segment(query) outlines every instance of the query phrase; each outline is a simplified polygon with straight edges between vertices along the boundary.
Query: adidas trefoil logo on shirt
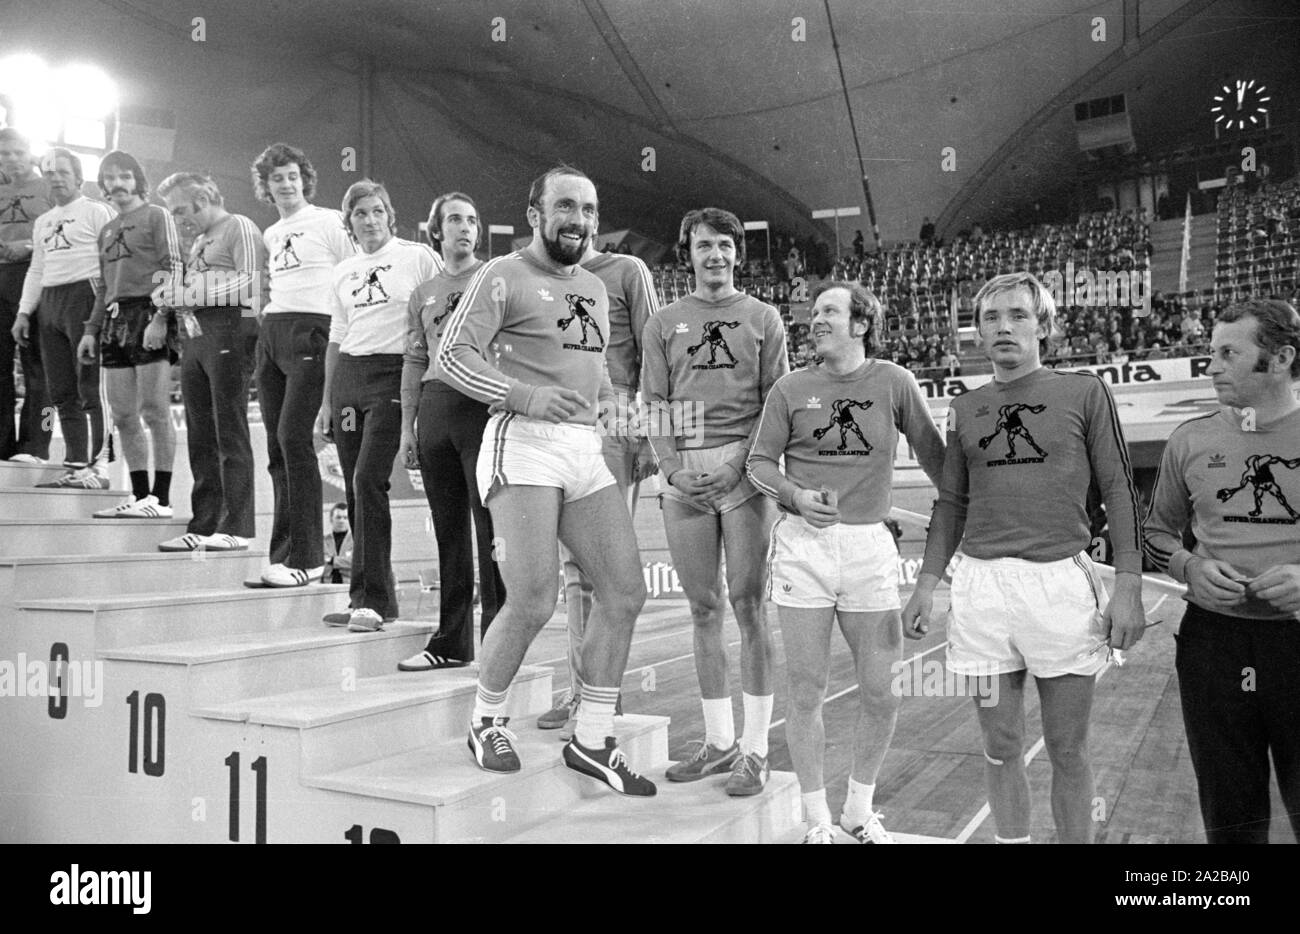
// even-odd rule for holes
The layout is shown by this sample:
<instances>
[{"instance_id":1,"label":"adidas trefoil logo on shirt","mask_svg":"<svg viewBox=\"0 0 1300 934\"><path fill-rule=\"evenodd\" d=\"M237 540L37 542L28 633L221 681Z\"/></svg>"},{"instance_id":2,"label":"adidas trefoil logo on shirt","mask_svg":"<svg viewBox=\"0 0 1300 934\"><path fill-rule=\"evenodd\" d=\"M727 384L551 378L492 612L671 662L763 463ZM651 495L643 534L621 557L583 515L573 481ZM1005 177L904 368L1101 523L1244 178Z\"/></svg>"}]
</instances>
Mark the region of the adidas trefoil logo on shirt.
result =
<instances>
[{"instance_id":1,"label":"adidas trefoil logo on shirt","mask_svg":"<svg viewBox=\"0 0 1300 934\"><path fill-rule=\"evenodd\" d=\"M686 334L689 330L688 325L684 322L679 322L675 328L675 332L679 334Z\"/></svg>"},{"instance_id":2,"label":"adidas trefoil logo on shirt","mask_svg":"<svg viewBox=\"0 0 1300 934\"><path fill-rule=\"evenodd\" d=\"M550 292L544 288L539 288L538 293L542 301L554 301L554 299Z\"/></svg>"},{"instance_id":3,"label":"adidas trefoil logo on shirt","mask_svg":"<svg viewBox=\"0 0 1300 934\"><path fill-rule=\"evenodd\" d=\"M1215 454L1210 457L1209 463L1207 465L1208 468L1226 468L1226 457L1222 454Z\"/></svg>"},{"instance_id":4,"label":"adidas trefoil logo on shirt","mask_svg":"<svg viewBox=\"0 0 1300 934\"><path fill-rule=\"evenodd\" d=\"M822 405L819 397L808 397L807 404L807 409L820 409Z\"/></svg>"}]
</instances>

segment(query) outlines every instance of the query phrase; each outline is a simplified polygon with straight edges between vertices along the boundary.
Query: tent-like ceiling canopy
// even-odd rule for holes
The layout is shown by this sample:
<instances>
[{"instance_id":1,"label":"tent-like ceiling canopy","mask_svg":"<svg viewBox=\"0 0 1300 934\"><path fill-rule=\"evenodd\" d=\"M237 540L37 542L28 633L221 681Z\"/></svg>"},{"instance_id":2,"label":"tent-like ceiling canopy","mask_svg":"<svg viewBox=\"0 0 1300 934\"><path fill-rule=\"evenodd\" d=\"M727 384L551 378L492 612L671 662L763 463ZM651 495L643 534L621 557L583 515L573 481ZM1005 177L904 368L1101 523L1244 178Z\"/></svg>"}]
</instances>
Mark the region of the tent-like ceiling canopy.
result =
<instances>
[{"instance_id":1,"label":"tent-like ceiling canopy","mask_svg":"<svg viewBox=\"0 0 1300 934\"><path fill-rule=\"evenodd\" d=\"M658 0L313 0L216 0L185 6L167 0L20 0L5 5L0 56L30 51L52 62L93 62L116 80L124 113L175 117L171 159L145 162L151 173L198 167L215 173L232 207L266 224L273 211L252 201L247 166L263 146L280 138L305 148L321 174L318 202L336 205L346 184L366 172L388 183L408 232L438 192L459 188L475 196L485 221L524 231L527 182L558 160L582 166L598 184L605 229L630 228L670 244L683 211L711 203L789 231L829 238L832 227L810 219L812 210L855 206L864 212L843 222L845 244L860 227L871 241L849 108L884 239L912 238L926 215L948 232L980 219L987 227L1071 185L1077 161L1073 102L1124 92L1139 152L1210 137L1210 97L1227 81L1247 76L1274 88L1273 126L1296 123L1300 7L1278 0L1004 0L1000 4L937 0L918 5L866 0Z\"/></svg>"}]
</instances>

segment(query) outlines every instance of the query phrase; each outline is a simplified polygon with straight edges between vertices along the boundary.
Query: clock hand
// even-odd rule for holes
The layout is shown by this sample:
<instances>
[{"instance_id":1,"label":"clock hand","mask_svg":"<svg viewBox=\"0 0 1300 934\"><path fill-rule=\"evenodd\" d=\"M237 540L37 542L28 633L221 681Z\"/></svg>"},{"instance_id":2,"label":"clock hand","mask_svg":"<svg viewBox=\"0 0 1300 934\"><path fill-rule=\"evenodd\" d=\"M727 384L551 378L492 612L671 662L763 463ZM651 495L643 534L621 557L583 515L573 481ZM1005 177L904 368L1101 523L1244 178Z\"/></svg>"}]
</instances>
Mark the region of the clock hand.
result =
<instances>
[{"instance_id":1,"label":"clock hand","mask_svg":"<svg viewBox=\"0 0 1300 934\"><path fill-rule=\"evenodd\" d=\"M1245 86L1240 82L1238 82L1237 89L1238 108L1241 108L1244 98Z\"/></svg>"}]
</instances>

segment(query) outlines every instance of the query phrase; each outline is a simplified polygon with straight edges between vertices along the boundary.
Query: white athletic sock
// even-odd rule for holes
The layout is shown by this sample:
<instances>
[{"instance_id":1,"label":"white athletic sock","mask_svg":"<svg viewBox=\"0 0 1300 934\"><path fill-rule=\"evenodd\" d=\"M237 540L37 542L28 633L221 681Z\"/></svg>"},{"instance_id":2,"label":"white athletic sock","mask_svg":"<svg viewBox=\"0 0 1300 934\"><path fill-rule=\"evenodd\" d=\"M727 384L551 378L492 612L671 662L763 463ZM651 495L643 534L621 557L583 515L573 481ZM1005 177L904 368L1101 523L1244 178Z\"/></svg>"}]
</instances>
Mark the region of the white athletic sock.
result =
<instances>
[{"instance_id":1,"label":"white athletic sock","mask_svg":"<svg viewBox=\"0 0 1300 934\"><path fill-rule=\"evenodd\" d=\"M744 715L744 727L741 742L741 753L747 755L752 753L764 758L768 756L768 737L774 704L774 695L753 695L742 692L742 699Z\"/></svg>"},{"instance_id":2,"label":"white athletic sock","mask_svg":"<svg viewBox=\"0 0 1300 934\"><path fill-rule=\"evenodd\" d=\"M610 687L600 687L584 684L582 688L581 701L576 714L575 737L582 746L592 749L601 750L605 749L605 738L613 735L613 723L619 690L618 686Z\"/></svg>"},{"instance_id":3,"label":"white athletic sock","mask_svg":"<svg viewBox=\"0 0 1300 934\"><path fill-rule=\"evenodd\" d=\"M702 699L702 704L707 743L720 749L729 749L735 742L735 729L732 704L730 697L711 699Z\"/></svg>"},{"instance_id":4,"label":"white athletic sock","mask_svg":"<svg viewBox=\"0 0 1300 934\"><path fill-rule=\"evenodd\" d=\"M861 826L872 813L875 784L869 785L857 782L851 776L848 783L848 793L843 810L844 820L853 826Z\"/></svg>"},{"instance_id":5,"label":"white athletic sock","mask_svg":"<svg viewBox=\"0 0 1300 934\"><path fill-rule=\"evenodd\" d=\"M820 824L832 824L831 817L827 801L825 787L818 790L801 794L804 818L810 826Z\"/></svg>"},{"instance_id":6,"label":"white athletic sock","mask_svg":"<svg viewBox=\"0 0 1300 934\"><path fill-rule=\"evenodd\" d=\"M476 699L472 716L472 722L476 727L482 723L482 718L490 718L494 719L505 716L509 687L502 691L496 692L490 691L480 681L477 685Z\"/></svg>"}]
</instances>

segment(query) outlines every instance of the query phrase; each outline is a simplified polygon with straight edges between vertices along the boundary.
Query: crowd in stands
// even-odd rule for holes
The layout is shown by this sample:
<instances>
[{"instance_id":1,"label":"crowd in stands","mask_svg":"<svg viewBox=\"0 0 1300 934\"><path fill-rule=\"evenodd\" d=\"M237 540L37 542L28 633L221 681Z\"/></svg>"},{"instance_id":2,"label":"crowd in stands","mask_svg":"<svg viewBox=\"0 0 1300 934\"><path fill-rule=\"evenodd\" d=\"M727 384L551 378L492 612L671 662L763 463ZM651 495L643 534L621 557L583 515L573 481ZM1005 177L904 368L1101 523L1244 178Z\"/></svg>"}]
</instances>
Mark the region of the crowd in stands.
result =
<instances>
[{"instance_id":1,"label":"crowd in stands","mask_svg":"<svg viewBox=\"0 0 1300 934\"><path fill-rule=\"evenodd\" d=\"M1243 185L1229 187L1218 201L1215 292L1237 296L1273 294L1295 291L1298 283L1297 267L1300 262L1300 179L1292 179L1279 185L1263 182L1250 188Z\"/></svg>"},{"instance_id":2,"label":"crowd in stands","mask_svg":"<svg viewBox=\"0 0 1300 934\"><path fill-rule=\"evenodd\" d=\"M861 281L879 297L885 309L879 355L909 368L922 380L961 375L962 357L951 310L955 299L958 326L972 325L973 297L990 277L1022 268L1040 277L1054 270L1147 271L1152 250L1146 209L1097 212L1081 216L1076 224L1041 224L1021 230L985 232L978 222L948 242L936 238L933 223L926 217L920 238L869 253L859 230L841 259L833 261L824 243L774 231L771 258L751 255L738 277L739 287L780 309L787 324L791 368L808 365L813 355L807 324L795 323L788 306L800 301L799 281L809 290L820 277ZM1233 300L1266 295L1296 301L1300 255L1300 179L1277 185L1229 187L1219 202L1216 288L1201 295L1153 296L1150 315L1135 314L1129 307L1065 307L1060 312L1048 365L1067 366L1131 362L1205 354L1214 315ZM689 268L676 262L652 270L662 303L674 301L694 288Z\"/></svg>"}]
</instances>

